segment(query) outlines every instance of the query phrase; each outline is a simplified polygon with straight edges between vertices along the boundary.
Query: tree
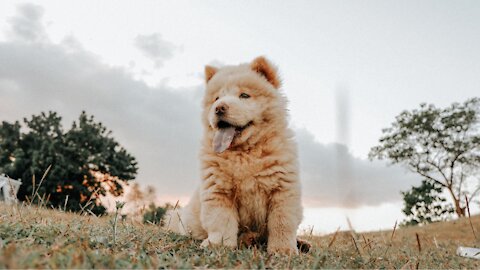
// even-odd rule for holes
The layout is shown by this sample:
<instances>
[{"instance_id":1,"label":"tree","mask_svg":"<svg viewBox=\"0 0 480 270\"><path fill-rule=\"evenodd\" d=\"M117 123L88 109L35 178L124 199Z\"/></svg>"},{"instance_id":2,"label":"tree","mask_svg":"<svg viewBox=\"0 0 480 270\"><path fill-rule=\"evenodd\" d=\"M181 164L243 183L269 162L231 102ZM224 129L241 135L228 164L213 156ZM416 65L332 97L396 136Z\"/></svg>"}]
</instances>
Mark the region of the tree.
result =
<instances>
[{"instance_id":1,"label":"tree","mask_svg":"<svg viewBox=\"0 0 480 270\"><path fill-rule=\"evenodd\" d=\"M413 172L447 190L453 201L456 214L460 217L465 216L465 206L463 200L464 196L470 196L470 201L479 191L478 187L475 191L466 190L466 180L474 178L480 164L480 135L478 130L479 124L479 109L480 99L472 98L461 104L455 103L444 109L437 108L433 105L420 104L420 109L405 111L398 115L391 127L383 130L383 136L379 139L380 144L372 148L369 154L369 158L388 159L393 164L402 164Z\"/></svg>"},{"instance_id":2,"label":"tree","mask_svg":"<svg viewBox=\"0 0 480 270\"><path fill-rule=\"evenodd\" d=\"M98 214L103 213L106 209L101 205L100 197L108 192L116 196L122 195L123 191L121 184L134 179L138 169L135 159L111 137L111 131L107 131L103 124L95 121L94 117L82 112L77 122L73 122L72 127L64 133L61 123L62 118L54 112L33 115L31 119L24 119L25 126L24 131L18 121L12 124L4 121L0 126L0 173L4 173L10 177L24 180L17 195L19 200L47 198L50 205L54 207L63 207L76 212L89 205L91 211ZM50 165L51 169L40 186L39 180ZM30 198L37 191L38 196Z\"/></svg>"},{"instance_id":3,"label":"tree","mask_svg":"<svg viewBox=\"0 0 480 270\"><path fill-rule=\"evenodd\" d=\"M147 186L143 191L138 183L133 183L133 185L130 185L126 192L125 197L129 214L136 215L142 215L145 210L146 206L151 205L149 204L155 203L156 196L156 192L155 188L151 186Z\"/></svg>"},{"instance_id":4,"label":"tree","mask_svg":"<svg viewBox=\"0 0 480 270\"><path fill-rule=\"evenodd\" d=\"M402 192L404 203L403 213L408 217L403 224L407 225L427 224L428 223L447 220L455 210L450 205L446 204L446 199L441 196L442 187L436 183L428 180L423 180L419 187L412 187L410 191Z\"/></svg>"}]
</instances>

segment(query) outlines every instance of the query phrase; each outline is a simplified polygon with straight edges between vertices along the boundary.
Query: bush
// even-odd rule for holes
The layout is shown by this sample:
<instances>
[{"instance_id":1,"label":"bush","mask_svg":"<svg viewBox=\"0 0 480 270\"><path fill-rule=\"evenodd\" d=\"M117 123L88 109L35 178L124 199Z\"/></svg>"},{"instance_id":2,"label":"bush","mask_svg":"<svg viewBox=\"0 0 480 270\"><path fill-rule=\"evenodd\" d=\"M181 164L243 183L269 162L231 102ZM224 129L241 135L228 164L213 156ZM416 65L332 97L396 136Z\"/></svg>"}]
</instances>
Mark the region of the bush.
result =
<instances>
[{"instance_id":1,"label":"bush","mask_svg":"<svg viewBox=\"0 0 480 270\"><path fill-rule=\"evenodd\" d=\"M146 211L143 216L143 223L147 223L158 224L163 225L163 219L165 214L167 210L167 207L163 207L157 206L153 203L151 203Z\"/></svg>"}]
</instances>

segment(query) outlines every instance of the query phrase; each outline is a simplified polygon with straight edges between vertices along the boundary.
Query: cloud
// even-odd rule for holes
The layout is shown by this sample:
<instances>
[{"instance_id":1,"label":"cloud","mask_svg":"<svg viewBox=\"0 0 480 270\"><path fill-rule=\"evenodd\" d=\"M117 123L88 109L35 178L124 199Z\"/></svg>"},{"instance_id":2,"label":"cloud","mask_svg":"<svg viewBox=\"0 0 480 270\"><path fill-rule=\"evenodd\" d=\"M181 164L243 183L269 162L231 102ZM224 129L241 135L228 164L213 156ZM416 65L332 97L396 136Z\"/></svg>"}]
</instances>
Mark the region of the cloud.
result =
<instances>
[{"instance_id":1,"label":"cloud","mask_svg":"<svg viewBox=\"0 0 480 270\"><path fill-rule=\"evenodd\" d=\"M201 130L199 108L201 96L199 87L188 89L174 89L167 86L149 87L145 83L133 79L133 75L121 68L105 65L93 54L86 51L69 36L68 41L58 45L50 42L28 42L16 39L0 43L0 119L12 121L43 111L53 110L64 116L66 128L84 109L114 131L114 135L138 160L140 165L139 178L142 183L155 185L160 193L179 194L190 191L193 183L199 182L197 160ZM21 22L41 32L40 21L35 17L29 22ZM17 18L12 18L12 28L16 29ZM23 18L31 18L23 16L23 5L19 10L19 16ZM31 36L38 35L32 31Z\"/></svg>"},{"instance_id":2,"label":"cloud","mask_svg":"<svg viewBox=\"0 0 480 270\"><path fill-rule=\"evenodd\" d=\"M162 67L165 60L167 60L173 57L173 53L177 47L169 42L163 39L159 33L155 33L148 35L138 35L135 39L134 45L141 51L144 56L150 59L154 62L154 67L158 68Z\"/></svg>"},{"instance_id":3,"label":"cloud","mask_svg":"<svg viewBox=\"0 0 480 270\"><path fill-rule=\"evenodd\" d=\"M378 205L382 203L401 200L400 191L409 189L414 184L420 183L415 175L408 173L403 168L386 166L384 162L373 162L353 157L348 151L347 146L340 144L323 144L316 142L312 134L305 130L296 130L299 152L300 170L303 187L303 195L307 204L318 206L331 206L354 207L365 205Z\"/></svg>"},{"instance_id":4,"label":"cloud","mask_svg":"<svg viewBox=\"0 0 480 270\"><path fill-rule=\"evenodd\" d=\"M38 42L43 42L49 39L48 38L41 20L44 13L44 9L40 6L32 4L23 4L18 6L17 11L17 15L13 17L8 20L12 28L10 33L7 33L14 39L25 41Z\"/></svg>"},{"instance_id":5,"label":"cloud","mask_svg":"<svg viewBox=\"0 0 480 270\"><path fill-rule=\"evenodd\" d=\"M140 167L138 182L155 186L159 195L170 198L189 195L200 182L198 155L202 131L200 115L202 92L202 86L185 89L175 89L167 85L151 87L136 79L124 69L103 64L95 55L85 50L78 41L71 37L59 44L52 43L41 26L42 8L33 6L20 6L18 15L10 20L14 36L22 39L14 38L0 43L0 116L0 120L13 121L43 111L53 110L64 116L66 128L84 109L114 131L113 135L137 158ZM301 173L305 200L309 205L322 206L346 206L373 205L399 199L399 190L407 188L414 180L411 175L405 175L399 168L388 168L379 163L373 163L352 157L343 145L326 145L316 142L311 134L304 130L297 130L297 139L299 146ZM25 29L18 25L28 25Z\"/></svg>"}]
</instances>

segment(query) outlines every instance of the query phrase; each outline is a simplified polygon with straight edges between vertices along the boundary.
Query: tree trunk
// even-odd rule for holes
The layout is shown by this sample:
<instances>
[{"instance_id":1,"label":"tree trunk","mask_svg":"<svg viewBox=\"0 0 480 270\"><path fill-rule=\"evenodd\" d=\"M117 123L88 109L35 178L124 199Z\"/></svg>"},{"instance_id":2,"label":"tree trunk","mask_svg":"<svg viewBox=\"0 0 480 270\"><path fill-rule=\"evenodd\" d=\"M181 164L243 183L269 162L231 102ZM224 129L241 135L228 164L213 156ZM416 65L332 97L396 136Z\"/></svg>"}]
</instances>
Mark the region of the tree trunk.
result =
<instances>
[{"instance_id":1,"label":"tree trunk","mask_svg":"<svg viewBox=\"0 0 480 270\"><path fill-rule=\"evenodd\" d=\"M458 199L454 199L455 203L455 210L457 214L458 217L464 217L465 215L465 207L461 207L460 204L460 200Z\"/></svg>"},{"instance_id":2,"label":"tree trunk","mask_svg":"<svg viewBox=\"0 0 480 270\"><path fill-rule=\"evenodd\" d=\"M465 215L465 207L461 207L460 203L460 199L457 198L453 192L452 188L451 187L447 187L451 195L453 200L454 200L455 210L456 213L459 218L464 217ZM459 196L460 198L460 195Z\"/></svg>"}]
</instances>

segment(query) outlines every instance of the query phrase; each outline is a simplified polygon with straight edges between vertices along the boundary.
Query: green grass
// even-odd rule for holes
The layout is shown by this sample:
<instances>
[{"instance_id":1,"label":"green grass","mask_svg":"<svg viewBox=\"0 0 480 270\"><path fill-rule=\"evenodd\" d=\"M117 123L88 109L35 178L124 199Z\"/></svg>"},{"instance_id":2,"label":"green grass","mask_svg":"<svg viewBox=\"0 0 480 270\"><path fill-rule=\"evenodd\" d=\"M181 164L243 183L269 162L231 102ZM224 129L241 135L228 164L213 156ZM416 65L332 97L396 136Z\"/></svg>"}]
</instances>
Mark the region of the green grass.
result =
<instances>
[{"instance_id":1,"label":"green grass","mask_svg":"<svg viewBox=\"0 0 480 270\"><path fill-rule=\"evenodd\" d=\"M264 250L255 248L231 250L223 248L203 249L199 247L200 242L186 237L163 231L157 226L140 224L127 221L118 221L114 242L113 216L100 217L87 216L27 206L9 206L0 204L0 268L196 268L335 268L480 268L480 261L456 256L455 251L458 245L476 247L480 246L480 241L475 239L467 219L450 222L433 224L428 226L397 229L392 237L392 231L387 231L361 234L349 232L344 232L320 237L314 236L306 236L314 246L308 254L288 257L268 255ZM476 216L472 221L479 235L480 217ZM418 233L420 248L416 239Z\"/></svg>"}]
</instances>

